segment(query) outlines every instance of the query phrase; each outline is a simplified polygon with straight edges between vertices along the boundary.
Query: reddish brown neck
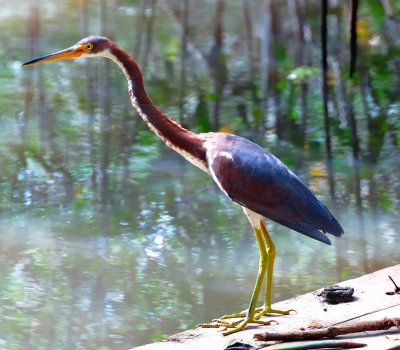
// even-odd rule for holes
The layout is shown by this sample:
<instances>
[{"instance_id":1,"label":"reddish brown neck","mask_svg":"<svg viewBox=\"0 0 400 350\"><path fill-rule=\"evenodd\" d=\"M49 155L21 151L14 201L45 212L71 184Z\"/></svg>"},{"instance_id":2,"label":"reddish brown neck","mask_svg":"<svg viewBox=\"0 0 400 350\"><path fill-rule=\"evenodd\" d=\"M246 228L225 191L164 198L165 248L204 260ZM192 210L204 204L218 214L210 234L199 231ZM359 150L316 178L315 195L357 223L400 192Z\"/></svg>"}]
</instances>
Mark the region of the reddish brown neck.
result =
<instances>
[{"instance_id":1,"label":"reddish brown neck","mask_svg":"<svg viewBox=\"0 0 400 350\"><path fill-rule=\"evenodd\" d=\"M205 150L203 146L203 140L197 135L191 132L172 120L155 106L146 92L144 86L142 74L135 60L122 49L114 45L111 49L111 57L123 70L128 80L129 88L129 95L133 105L143 119L148 125L165 143L197 166L207 171Z\"/></svg>"}]
</instances>

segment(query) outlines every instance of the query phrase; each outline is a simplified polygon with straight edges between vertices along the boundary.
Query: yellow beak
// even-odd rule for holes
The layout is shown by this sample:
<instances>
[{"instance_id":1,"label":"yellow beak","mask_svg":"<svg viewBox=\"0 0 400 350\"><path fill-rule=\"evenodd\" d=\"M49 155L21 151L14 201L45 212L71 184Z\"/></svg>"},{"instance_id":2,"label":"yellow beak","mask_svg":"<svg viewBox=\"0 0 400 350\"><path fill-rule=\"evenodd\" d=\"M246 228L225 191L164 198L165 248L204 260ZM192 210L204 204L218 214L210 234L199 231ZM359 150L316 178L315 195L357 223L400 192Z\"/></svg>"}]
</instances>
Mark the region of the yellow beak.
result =
<instances>
[{"instance_id":1,"label":"yellow beak","mask_svg":"<svg viewBox=\"0 0 400 350\"><path fill-rule=\"evenodd\" d=\"M43 63L51 61L66 59L77 58L81 56L84 52L81 46L74 46L64 50L51 54L39 57L26 62L22 64L22 66L26 66Z\"/></svg>"}]
</instances>

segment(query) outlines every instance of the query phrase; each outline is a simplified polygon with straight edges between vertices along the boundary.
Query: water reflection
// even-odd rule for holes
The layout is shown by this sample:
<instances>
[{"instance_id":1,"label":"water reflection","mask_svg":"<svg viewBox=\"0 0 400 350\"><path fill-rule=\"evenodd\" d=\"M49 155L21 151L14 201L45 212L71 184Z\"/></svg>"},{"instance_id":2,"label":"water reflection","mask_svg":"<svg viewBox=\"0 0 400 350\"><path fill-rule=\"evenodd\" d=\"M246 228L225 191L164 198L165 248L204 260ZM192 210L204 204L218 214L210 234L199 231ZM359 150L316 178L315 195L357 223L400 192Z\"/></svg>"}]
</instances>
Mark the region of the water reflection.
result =
<instances>
[{"instance_id":1,"label":"water reflection","mask_svg":"<svg viewBox=\"0 0 400 350\"><path fill-rule=\"evenodd\" d=\"M240 310L247 306L258 265L257 249L249 226L239 207L232 205L201 172L171 156L166 169L156 162L151 175L138 186L134 183L114 197L117 203L122 203L102 212L92 203L85 206L76 203L67 209L62 207L49 209L48 205L57 201L44 195L38 206L37 184L30 183L36 203L34 210L22 211L21 206L30 206L24 194L8 218L3 217L0 223L1 237L0 257L1 313L0 333L4 346L9 349L21 349L30 346L63 349L83 348L124 349L162 338L166 334L174 333L228 312ZM271 223L271 230L277 246L277 253L274 298L279 301L339 280L363 274L398 262L398 253L395 243L398 233L399 217L382 212L357 219L353 209L343 206L338 214L346 232L343 238L335 240L331 248ZM48 193L53 183L40 184L41 191L46 187ZM175 175L178 168L182 175L177 179ZM325 180L320 178L321 192Z\"/></svg>"}]
</instances>

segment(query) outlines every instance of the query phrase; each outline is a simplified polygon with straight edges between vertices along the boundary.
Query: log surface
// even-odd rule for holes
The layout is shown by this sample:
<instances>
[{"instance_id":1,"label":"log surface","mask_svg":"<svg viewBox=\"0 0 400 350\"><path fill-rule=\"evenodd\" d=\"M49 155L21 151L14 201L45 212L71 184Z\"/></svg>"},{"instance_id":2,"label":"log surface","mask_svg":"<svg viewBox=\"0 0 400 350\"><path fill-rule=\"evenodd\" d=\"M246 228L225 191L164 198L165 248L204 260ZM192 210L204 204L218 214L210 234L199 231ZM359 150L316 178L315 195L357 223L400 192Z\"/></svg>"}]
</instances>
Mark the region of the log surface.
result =
<instances>
[{"instance_id":1,"label":"log surface","mask_svg":"<svg viewBox=\"0 0 400 350\"><path fill-rule=\"evenodd\" d=\"M248 326L244 331L224 337L217 329L209 329L199 328L186 331L169 337L163 342L154 343L134 348L136 350L202 350L207 349L223 350L229 345L239 341L260 348L268 346L268 350L277 349L283 345L272 341L263 342L253 339L254 334L266 332L296 332L317 325L323 327L328 327L348 325L349 326L360 321L371 321L399 317L400 313L400 294L387 295L386 292L392 292L396 289L388 276L391 276L399 285L400 279L400 264L357 278L341 282L337 285L354 287L354 301L333 305L328 305L321 302L317 295L320 290L302 295L297 297L274 304L274 308L283 309L297 309L297 314L282 316L265 317L265 320L272 319L277 320L280 324L267 326L255 325ZM337 340L346 339L367 344L366 349L377 349L386 350L400 347L400 333L397 328L392 328L386 331L372 331L336 337Z\"/></svg>"}]
</instances>

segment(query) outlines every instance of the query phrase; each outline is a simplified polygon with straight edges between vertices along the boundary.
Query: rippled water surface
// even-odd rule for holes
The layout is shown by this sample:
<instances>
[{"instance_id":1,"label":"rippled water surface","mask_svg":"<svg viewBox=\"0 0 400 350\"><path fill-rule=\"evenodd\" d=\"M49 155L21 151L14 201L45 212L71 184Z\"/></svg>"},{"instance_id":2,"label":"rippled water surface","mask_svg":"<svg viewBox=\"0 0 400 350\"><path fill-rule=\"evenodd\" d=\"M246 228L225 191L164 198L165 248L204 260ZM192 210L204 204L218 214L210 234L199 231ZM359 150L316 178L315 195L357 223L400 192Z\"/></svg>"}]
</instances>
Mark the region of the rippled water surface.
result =
<instances>
[{"instance_id":1,"label":"rippled water surface","mask_svg":"<svg viewBox=\"0 0 400 350\"><path fill-rule=\"evenodd\" d=\"M115 196L118 203L105 209L77 202L68 207L46 207L45 202L54 184L48 184L38 192L35 184L21 194L26 206L40 195L42 205L23 211L23 203L18 204L19 211L0 220L0 286L1 309L0 337L6 349L22 349L34 344L38 348L124 349L162 338L166 335L185 329L223 314L244 309L249 301L258 266L258 252L252 232L240 208L229 201L205 174L173 155L168 155L168 162L154 161L149 179L127 185L125 193ZM357 218L355 210L344 203L335 211L347 233L340 239L333 238L333 246L327 246L272 223L269 226L277 246L277 256L274 283L274 300L278 301L399 262L397 247L399 219L397 215L380 211ZM324 188L325 178L312 180L314 187Z\"/></svg>"}]
</instances>

